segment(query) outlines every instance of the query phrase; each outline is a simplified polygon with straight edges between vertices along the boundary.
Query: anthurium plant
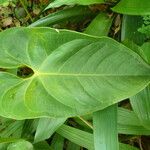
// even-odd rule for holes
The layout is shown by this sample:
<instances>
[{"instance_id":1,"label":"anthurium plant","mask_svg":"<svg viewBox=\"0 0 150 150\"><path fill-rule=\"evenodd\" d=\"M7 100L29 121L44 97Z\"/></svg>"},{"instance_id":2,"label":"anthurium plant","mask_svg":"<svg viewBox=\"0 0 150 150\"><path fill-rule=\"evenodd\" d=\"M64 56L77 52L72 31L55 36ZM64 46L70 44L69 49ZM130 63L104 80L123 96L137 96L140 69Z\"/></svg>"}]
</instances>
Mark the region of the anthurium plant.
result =
<instances>
[{"instance_id":1,"label":"anthurium plant","mask_svg":"<svg viewBox=\"0 0 150 150\"><path fill-rule=\"evenodd\" d=\"M141 141L141 136L146 136L150 135L150 44L150 6L149 0L123 0L119 1L111 0L106 1L104 0L54 0L45 7L43 11L54 10L46 16L37 20L25 27L18 27L6 29L0 33L0 134L0 149L5 150L79 150L83 148L91 150L136 150L140 149L147 150L147 147L143 145L139 142L130 144L131 139L135 138ZM66 25L68 21L72 24L85 24L78 30L74 31L70 29ZM21 1L16 3L21 3L30 19L32 16L25 5L29 2ZM127 138L127 134L131 136L131 138ZM88 20L88 24L83 23ZM4 4L3 0L0 4Z\"/></svg>"}]
</instances>

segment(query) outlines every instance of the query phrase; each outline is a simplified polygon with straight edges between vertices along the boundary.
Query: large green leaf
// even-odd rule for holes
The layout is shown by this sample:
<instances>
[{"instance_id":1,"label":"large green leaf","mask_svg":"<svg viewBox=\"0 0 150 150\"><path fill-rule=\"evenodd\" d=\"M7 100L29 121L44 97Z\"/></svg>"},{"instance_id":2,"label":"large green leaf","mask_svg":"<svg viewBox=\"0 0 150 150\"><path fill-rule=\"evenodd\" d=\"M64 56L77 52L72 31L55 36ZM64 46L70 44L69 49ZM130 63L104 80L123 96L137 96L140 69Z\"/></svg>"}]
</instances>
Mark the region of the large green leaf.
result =
<instances>
[{"instance_id":1,"label":"large green leaf","mask_svg":"<svg viewBox=\"0 0 150 150\"><path fill-rule=\"evenodd\" d=\"M49 4L46 9L57 7L59 7L63 5L73 5L77 4L82 5L88 5L93 4L104 3L104 0L62 0L64 1L60 0L55 0L55 1Z\"/></svg>"},{"instance_id":2,"label":"large green leaf","mask_svg":"<svg viewBox=\"0 0 150 150\"><path fill-rule=\"evenodd\" d=\"M150 13L150 7L149 7L150 5L150 1L148 0L121 0L114 8L113 6L113 11L123 14L136 15L149 15Z\"/></svg>"},{"instance_id":3,"label":"large green leaf","mask_svg":"<svg viewBox=\"0 0 150 150\"><path fill-rule=\"evenodd\" d=\"M48 116L53 117L67 117L80 115L102 109L120 101L124 99L132 96L140 91L148 85L150 81L150 69L149 65L145 63L141 57L130 49L119 43L109 38L105 37L99 38L71 31L63 30L58 30L46 28L15 28L0 33L0 54L0 67L9 69L16 68L23 66L27 66L33 70L34 74L30 77L26 78L22 78L10 73L4 72L0 72L0 115L19 119L28 118Z\"/></svg>"}]
</instances>

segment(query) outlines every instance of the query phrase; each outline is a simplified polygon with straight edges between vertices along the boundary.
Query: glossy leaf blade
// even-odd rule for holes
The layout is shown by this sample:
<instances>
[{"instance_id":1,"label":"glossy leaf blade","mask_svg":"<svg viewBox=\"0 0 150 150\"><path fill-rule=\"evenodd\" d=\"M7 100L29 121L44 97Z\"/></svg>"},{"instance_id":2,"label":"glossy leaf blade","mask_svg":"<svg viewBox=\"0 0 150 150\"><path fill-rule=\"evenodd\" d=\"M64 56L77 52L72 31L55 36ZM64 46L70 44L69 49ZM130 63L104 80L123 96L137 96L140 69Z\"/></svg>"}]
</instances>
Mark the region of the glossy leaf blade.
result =
<instances>
[{"instance_id":1,"label":"glossy leaf blade","mask_svg":"<svg viewBox=\"0 0 150 150\"><path fill-rule=\"evenodd\" d=\"M149 8L150 4L150 1L148 0L141 0L143 1L139 0L121 0L115 7L114 6L112 10L118 13L132 15L150 15L150 6Z\"/></svg>"},{"instance_id":2,"label":"glossy leaf blade","mask_svg":"<svg viewBox=\"0 0 150 150\"><path fill-rule=\"evenodd\" d=\"M73 5L77 4L80 5L84 5L97 4L104 3L104 0L68 0L70 1L66 0L61 1L63 0L55 0L55 1L49 4L46 9L52 8L59 7L63 5Z\"/></svg>"},{"instance_id":3,"label":"glossy leaf blade","mask_svg":"<svg viewBox=\"0 0 150 150\"><path fill-rule=\"evenodd\" d=\"M57 23L59 23L65 21L69 19L75 18L79 17L78 18L82 15L82 17L87 16L88 16L92 15L92 11L87 7L78 6L76 7L70 8L58 11L54 13L51 13L45 17L43 17L40 19L36 21L30 25L28 26L31 27L37 27L42 26L53 25Z\"/></svg>"},{"instance_id":4,"label":"glossy leaf blade","mask_svg":"<svg viewBox=\"0 0 150 150\"><path fill-rule=\"evenodd\" d=\"M0 43L0 67L9 69L23 66L27 66L33 70L34 74L33 76L24 79L10 73L2 72L0 74L0 115L20 119L50 116L51 117L67 117L81 115L105 108L124 99L132 96L140 91L150 83L150 66L143 61L141 57L130 49L119 43L109 38L105 37L100 38L65 30L58 30L46 28L15 28L0 33L1 42Z\"/></svg>"}]
</instances>

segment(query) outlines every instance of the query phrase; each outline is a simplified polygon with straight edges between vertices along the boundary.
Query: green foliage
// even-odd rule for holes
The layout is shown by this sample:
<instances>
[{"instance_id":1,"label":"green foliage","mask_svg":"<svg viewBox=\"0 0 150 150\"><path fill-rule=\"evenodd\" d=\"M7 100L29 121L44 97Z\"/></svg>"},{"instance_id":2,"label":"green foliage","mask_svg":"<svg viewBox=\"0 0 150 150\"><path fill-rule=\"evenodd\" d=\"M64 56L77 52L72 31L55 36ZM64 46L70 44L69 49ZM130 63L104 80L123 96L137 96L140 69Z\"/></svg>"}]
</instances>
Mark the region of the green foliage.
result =
<instances>
[{"instance_id":1,"label":"green foliage","mask_svg":"<svg viewBox=\"0 0 150 150\"><path fill-rule=\"evenodd\" d=\"M13 29L0 33L1 41L0 40L1 54L0 67L9 69L13 68L17 68L22 66L26 66L32 69L34 73L31 77L23 78L17 76L3 71L0 75L0 87L2 88L0 101L1 107L0 112L2 116L5 116L18 119L40 117L40 116L61 117L67 117L79 115L102 109L133 95L143 89L150 82L150 70L148 65L135 53L131 50L115 41L109 38L98 38L64 30L59 30L44 28L21 28L17 29ZM15 36L15 43L12 36ZM44 40L45 37L48 40ZM130 61L130 67L128 64Z\"/></svg>"},{"instance_id":2,"label":"green foliage","mask_svg":"<svg viewBox=\"0 0 150 150\"><path fill-rule=\"evenodd\" d=\"M11 0L0 0L0 6L4 6L10 3L8 2Z\"/></svg>"},{"instance_id":3,"label":"green foliage","mask_svg":"<svg viewBox=\"0 0 150 150\"><path fill-rule=\"evenodd\" d=\"M148 0L141 0L143 1L139 0L121 0L115 7L114 6L112 10L118 13L132 15L150 15L150 6L149 8L150 4L150 1Z\"/></svg>"},{"instance_id":4,"label":"green foliage","mask_svg":"<svg viewBox=\"0 0 150 150\"><path fill-rule=\"evenodd\" d=\"M104 150L109 150L113 149L114 150L118 150L119 148L118 138L117 121L117 105L113 105L103 110L95 112L93 115L93 119L94 135L94 144L95 150L103 149Z\"/></svg>"},{"instance_id":5,"label":"green foliage","mask_svg":"<svg viewBox=\"0 0 150 150\"><path fill-rule=\"evenodd\" d=\"M3 6L11 4L15 7L15 12L22 9L26 10L27 23L30 27L12 28L0 33L0 117L0 135L0 150L78 150L86 148L90 150L136 150L140 149L147 150L148 146L144 145L143 137L150 135L150 59L150 44L149 40L150 32L150 3L146 0L141 1L139 0L74 0L53 0L46 8L48 11L41 12L36 19L32 11L35 1L30 2L25 0L20 0L17 4L0 2ZM79 31L83 31L84 33L68 30L68 28ZM62 28L67 29L57 29L51 28L48 26ZM43 0L35 3L45 3ZM75 5L88 5L86 6L73 6ZM115 13L110 12L111 7ZM122 19L120 14L124 14ZM1 30L6 29L2 26ZM45 4L42 4L41 10ZM37 18L41 18L34 22Z\"/></svg>"},{"instance_id":6,"label":"green foliage","mask_svg":"<svg viewBox=\"0 0 150 150\"><path fill-rule=\"evenodd\" d=\"M8 146L7 150L33 150L33 148L32 144L26 141L21 141L13 143Z\"/></svg>"},{"instance_id":7,"label":"green foliage","mask_svg":"<svg viewBox=\"0 0 150 150\"><path fill-rule=\"evenodd\" d=\"M81 19L86 16L90 16L93 15L92 11L87 7L82 6L78 6L76 7L70 8L58 11L50 14L45 17L42 18L36 21L30 25L29 26L29 27L33 27L44 26L53 25L57 23L63 22L70 19L71 20L77 18Z\"/></svg>"},{"instance_id":8,"label":"green foliage","mask_svg":"<svg viewBox=\"0 0 150 150\"><path fill-rule=\"evenodd\" d=\"M74 4L83 5L98 4L106 2L103 0L62 0L64 1L60 0L55 0L55 1L49 4L46 9L57 7L59 7L63 5L76 5Z\"/></svg>"}]
</instances>

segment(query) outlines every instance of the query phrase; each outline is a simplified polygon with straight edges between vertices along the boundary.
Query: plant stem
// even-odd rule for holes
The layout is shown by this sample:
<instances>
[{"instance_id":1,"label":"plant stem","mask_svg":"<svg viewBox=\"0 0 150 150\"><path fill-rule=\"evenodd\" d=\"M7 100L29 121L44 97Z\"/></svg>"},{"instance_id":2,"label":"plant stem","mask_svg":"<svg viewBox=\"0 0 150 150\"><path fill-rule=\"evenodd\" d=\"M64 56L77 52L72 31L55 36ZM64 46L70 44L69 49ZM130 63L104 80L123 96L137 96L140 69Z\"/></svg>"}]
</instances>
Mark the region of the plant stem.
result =
<instances>
[{"instance_id":1,"label":"plant stem","mask_svg":"<svg viewBox=\"0 0 150 150\"><path fill-rule=\"evenodd\" d=\"M83 118L79 116L77 117L82 121L89 127L93 130L93 126L90 124L92 123L90 123Z\"/></svg>"}]
</instances>

